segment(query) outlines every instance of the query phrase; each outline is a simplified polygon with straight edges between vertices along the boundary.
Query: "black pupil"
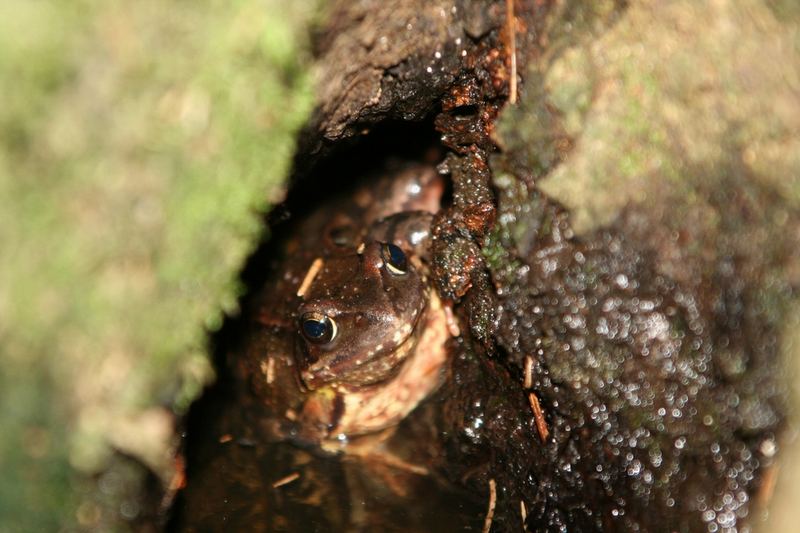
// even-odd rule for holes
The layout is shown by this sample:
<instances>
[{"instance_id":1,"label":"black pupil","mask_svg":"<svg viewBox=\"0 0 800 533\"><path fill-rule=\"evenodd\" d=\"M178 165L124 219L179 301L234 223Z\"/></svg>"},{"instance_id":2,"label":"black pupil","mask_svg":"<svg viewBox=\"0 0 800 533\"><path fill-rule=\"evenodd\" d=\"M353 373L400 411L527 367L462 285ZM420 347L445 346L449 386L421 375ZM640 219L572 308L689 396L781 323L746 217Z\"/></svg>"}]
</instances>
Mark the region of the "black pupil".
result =
<instances>
[{"instance_id":1,"label":"black pupil","mask_svg":"<svg viewBox=\"0 0 800 533\"><path fill-rule=\"evenodd\" d=\"M403 272L407 272L407 261L406 256L402 250L397 246L388 242L385 246L384 260L397 270Z\"/></svg>"},{"instance_id":2,"label":"black pupil","mask_svg":"<svg viewBox=\"0 0 800 533\"><path fill-rule=\"evenodd\" d=\"M318 318L314 317L315 318L307 318L303 320L302 325L303 331L306 337L312 340L325 342L330 334L331 328L330 321L325 317Z\"/></svg>"}]
</instances>

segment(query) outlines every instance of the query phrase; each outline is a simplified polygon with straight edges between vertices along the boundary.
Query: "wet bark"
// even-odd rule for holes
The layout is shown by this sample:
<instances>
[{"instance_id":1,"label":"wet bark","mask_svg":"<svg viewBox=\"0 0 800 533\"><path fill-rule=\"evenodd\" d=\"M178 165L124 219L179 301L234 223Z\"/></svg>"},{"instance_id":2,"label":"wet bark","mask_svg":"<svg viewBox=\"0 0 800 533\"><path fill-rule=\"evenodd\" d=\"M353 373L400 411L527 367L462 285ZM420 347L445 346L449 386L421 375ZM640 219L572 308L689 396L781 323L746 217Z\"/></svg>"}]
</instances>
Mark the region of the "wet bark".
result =
<instances>
[{"instance_id":1,"label":"wet bark","mask_svg":"<svg viewBox=\"0 0 800 533\"><path fill-rule=\"evenodd\" d=\"M463 336L452 341L453 357L445 387L400 429L414 436L417 426L437 426L434 468L450 482L470 491L473 501L486 497L490 479L499 487L492 531L584 531L705 531L708 527L741 528L768 495L784 418L787 388L780 377L797 282L800 223L796 178L787 186L778 170L748 164L748 149L766 133L731 113L715 125L714 150L701 150L702 130L652 114L670 96L678 114L694 115L694 103L679 98L697 88L657 75L625 85L638 73L614 72L614 55L650 31L656 41L675 39L656 16L709 15L688 5L669 10L607 2L584 8L580 2L374 1L335 3L317 41L320 104L304 132L297 159L296 183L314 183L334 156L380 127L430 118L445 154L439 168L452 182L452 199L434 220L433 279L441 296L454 304ZM792 133L798 110L787 100L789 122L768 116L759 120ZM608 174L593 182L584 161L597 152ZM387 158L406 141L389 133L383 149ZM731 88L712 84L705 96L722 101ZM640 168L628 160L639 153L649 160ZM654 91L653 100L637 100L636 91ZM717 13L739 24L736 11ZM669 54L650 58L655 62L673 60ZM697 54L710 53L698 42Z\"/></svg>"}]
</instances>

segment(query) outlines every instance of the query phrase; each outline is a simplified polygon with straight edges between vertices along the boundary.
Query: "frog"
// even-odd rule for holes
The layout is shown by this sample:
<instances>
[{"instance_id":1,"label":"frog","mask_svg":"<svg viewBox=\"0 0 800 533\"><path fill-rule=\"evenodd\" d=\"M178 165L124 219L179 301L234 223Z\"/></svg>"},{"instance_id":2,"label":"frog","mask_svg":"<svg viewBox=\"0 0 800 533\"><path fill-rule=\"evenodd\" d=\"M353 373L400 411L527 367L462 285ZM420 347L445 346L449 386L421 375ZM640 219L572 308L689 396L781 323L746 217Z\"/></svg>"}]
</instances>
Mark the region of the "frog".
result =
<instances>
[{"instance_id":1,"label":"frog","mask_svg":"<svg viewBox=\"0 0 800 533\"><path fill-rule=\"evenodd\" d=\"M273 236L260 265L260 288L243 301L243 310L225 339L221 380L204 398L206 408L194 423L202 427L203 440L188 449L186 473L188 483L177 501L176 522L191 530L241 529L355 531L402 527L410 530L477 529L473 519L481 511L463 513L464 506L480 505L444 477L444 455L440 446L439 397L449 391L454 331L447 304L434 288L430 277L432 222L441 205L445 182L432 164L396 163L348 192L332 196L304 216L295 216L272 228Z\"/></svg>"},{"instance_id":2,"label":"frog","mask_svg":"<svg viewBox=\"0 0 800 533\"><path fill-rule=\"evenodd\" d=\"M354 195L331 202L291 227L291 237L284 242L252 312L252 330L247 341L245 356L238 361L238 372L248 383L262 436L273 441L288 441L330 453L351 453L372 434L380 441L442 384L447 356L445 345L450 333L450 313L430 283L428 270L432 220L441 203L444 182L433 166L406 164L356 189Z\"/></svg>"}]
</instances>

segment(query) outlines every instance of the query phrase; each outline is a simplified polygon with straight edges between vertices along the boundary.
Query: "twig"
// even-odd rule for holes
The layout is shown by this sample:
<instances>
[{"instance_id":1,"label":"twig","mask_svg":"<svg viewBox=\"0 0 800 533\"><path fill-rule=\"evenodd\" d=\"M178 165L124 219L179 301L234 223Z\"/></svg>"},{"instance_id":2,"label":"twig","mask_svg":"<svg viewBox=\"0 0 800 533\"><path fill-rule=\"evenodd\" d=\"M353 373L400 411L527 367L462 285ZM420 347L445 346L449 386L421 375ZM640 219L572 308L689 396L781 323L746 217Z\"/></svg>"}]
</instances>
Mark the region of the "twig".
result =
<instances>
[{"instance_id":1,"label":"twig","mask_svg":"<svg viewBox=\"0 0 800 533\"><path fill-rule=\"evenodd\" d=\"M422 476L426 476L430 474L429 470L427 468L407 462L396 456L391 454L370 453L365 456L376 462L381 463L389 467L405 471Z\"/></svg>"},{"instance_id":2,"label":"twig","mask_svg":"<svg viewBox=\"0 0 800 533\"><path fill-rule=\"evenodd\" d=\"M496 503L496 483L494 479L489 479L489 502L488 507L487 514L485 518L483 529L483 533L489 533L492 524Z\"/></svg>"},{"instance_id":3,"label":"twig","mask_svg":"<svg viewBox=\"0 0 800 533\"><path fill-rule=\"evenodd\" d=\"M506 0L507 12L507 29L509 41L510 72L509 89L509 102L514 105L517 101L517 71L516 48L516 29L514 7L514 0Z\"/></svg>"},{"instance_id":4,"label":"twig","mask_svg":"<svg viewBox=\"0 0 800 533\"><path fill-rule=\"evenodd\" d=\"M297 297L303 297L305 293L308 289L314 279L321 269L323 265L323 258L318 258L314 260L314 261L305 276L297 292Z\"/></svg>"},{"instance_id":5,"label":"twig","mask_svg":"<svg viewBox=\"0 0 800 533\"><path fill-rule=\"evenodd\" d=\"M265 375L266 383L271 385L274 381L275 375L275 360L273 357L269 357L267 361L262 361L260 365L262 372Z\"/></svg>"},{"instance_id":6,"label":"twig","mask_svg":"<svg viewBox=\"0 0 800 533\"><path fill-rule=\"evenodd\" d=\"M527 531L526 521L527 519L527 510L525 505L524 500L520 500L520 512L522 520L522 531L525 532Z\"/></svg>"},{"instance_id":7,"label":"twig","mask_svg":"<svg viewBox=\"0 0 800 533\"><path fill-rule=\"evenodd\" d=\"M529 402L534 415L534 419L536 427L542 442L546 442L549 435L549 431L538 399L534 393L530 392L528 396Z\"/></svg>"},{"instance_id":8,"label":"twig","mask_svg":"<svg viewBox=\"0 0 800 533\"><path fill-rule=\"evenodd\" d=\"M288 475L274 482L272 485L273 488L278 488L282 486L290 483L298 479L301 475L297 472Z\"/></svg>"},{"instance_id":9,"label":"twig","mask_svg":"<svg viewBox=\"0 0 800 533\"><path fill-rule=\"evenodd\" d=\"M533 370L533 358L529 355L525 357L524 378L523 386L526 390L532 388Z\"/></svg>"},{"instance_id":10,"label":"twig","mask_svg":"<svg viewBox=\"0 0 800 533\"><path fill-rule=\"evenodd\" d=\"M762 478L761 485L757 492L756 499L761 506L764 507L768 505L772 498L778 477L778 464L773 464L766 469Z\"/></svg>"}]
</instances>

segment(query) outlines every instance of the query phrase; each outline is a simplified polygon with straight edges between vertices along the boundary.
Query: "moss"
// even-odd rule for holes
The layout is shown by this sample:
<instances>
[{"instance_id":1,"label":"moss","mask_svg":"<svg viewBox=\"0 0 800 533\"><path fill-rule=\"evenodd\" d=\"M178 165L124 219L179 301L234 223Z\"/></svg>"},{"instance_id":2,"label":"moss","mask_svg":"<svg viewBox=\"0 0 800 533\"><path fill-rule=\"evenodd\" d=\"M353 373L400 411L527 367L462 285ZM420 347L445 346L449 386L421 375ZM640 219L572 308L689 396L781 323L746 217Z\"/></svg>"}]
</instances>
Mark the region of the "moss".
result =
<instances>
[{"instance_id":1,"label":"moss","mask_svg":"<svg viewBox=\"0 0 800 533\"><path fill-rule=\"evenodd\" d=\"M651 3L633 5L597 40L590 43L575 40L544 69L537 65L531 75L534 80L544 77L548 101L555 106L576 146L569 159L541 184L543 190L573 209L576 230L581 233L612 223L625 205L658 203L665 195L688 199L707 183L708 175L693 175L690 169L700 163L707 167L737 166L741 157L758 182L776 188L793 203L797 203L797 180L787 178L798 175L797 134L800 115L795 97L798 81L796 37L797 19L779 22L762 2L752 1L737 5L701 6L688 2L666 5ZM522 105L543 105L535 90ZM513 124L516 111L508 111L508 122Z\"/></svg>"},{"instance_id":2,"label":"moss","mask_svg":"<svg viewBox=\"0 0 800 533\"><path fill-rule=\"evenodd\" d=\"M212 376L204 346L207 330L218 327L223 313L236 313L239 269L262 233L261 216L279 195L293 152L293 135L310 110L311 99L305 33L316 2L228 2L175 3L84 0L66 3L12 1L0 5L0 91L5 96L0 116L0 238L4 252L0 262L0 339L6 371L0 377L2 405L17 405L20 409L4 409L0 422L9 438L0 457L4 472L0 516L27 531L77 522L86 527L112 524L110 510L83 506L77 491L81 475L105 470L109 443L144 462L165 478L169 476L170 433L161 424L173 409L182 410ZM146 436L137 442L116 437L135 427Z\"/></svg>"}]
</instances>

